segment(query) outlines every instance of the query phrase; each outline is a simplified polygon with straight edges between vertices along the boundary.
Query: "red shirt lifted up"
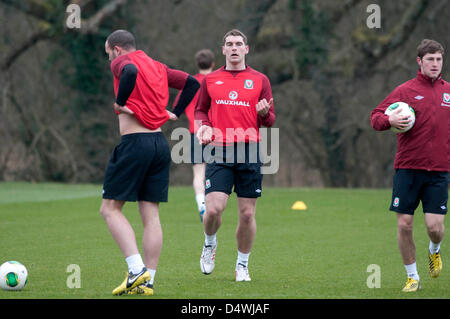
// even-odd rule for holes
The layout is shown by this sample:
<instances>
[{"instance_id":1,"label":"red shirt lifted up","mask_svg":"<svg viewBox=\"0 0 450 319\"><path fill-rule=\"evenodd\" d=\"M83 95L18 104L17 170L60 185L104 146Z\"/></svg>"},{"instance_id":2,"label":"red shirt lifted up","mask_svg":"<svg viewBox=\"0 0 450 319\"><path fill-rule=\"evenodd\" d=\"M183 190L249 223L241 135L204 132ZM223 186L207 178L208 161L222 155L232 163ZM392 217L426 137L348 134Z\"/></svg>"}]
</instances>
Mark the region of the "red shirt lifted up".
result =
<instances>
[{"instance_id":1,"label":"red shirt lifted up","mask_svg":"<svg viewBox=\"0 0 450 319\"><path fill-rule=\"evenodd\" d=\"M135 65L138 70L135 87L126 102L126 106L131 110L138 121L145 127L152 130L159 128L170 118L166 111L166 107L169 99L169 87L175 88L180 90L184 88L188 74L181 71L168 68L167 66L151 58L141 50L138 50L118 57L111 62L111 70L114 76L114 92L117 97L119 86L120 78L123 69L126 65L131 64Z\"/></svg>"}]
</instances>

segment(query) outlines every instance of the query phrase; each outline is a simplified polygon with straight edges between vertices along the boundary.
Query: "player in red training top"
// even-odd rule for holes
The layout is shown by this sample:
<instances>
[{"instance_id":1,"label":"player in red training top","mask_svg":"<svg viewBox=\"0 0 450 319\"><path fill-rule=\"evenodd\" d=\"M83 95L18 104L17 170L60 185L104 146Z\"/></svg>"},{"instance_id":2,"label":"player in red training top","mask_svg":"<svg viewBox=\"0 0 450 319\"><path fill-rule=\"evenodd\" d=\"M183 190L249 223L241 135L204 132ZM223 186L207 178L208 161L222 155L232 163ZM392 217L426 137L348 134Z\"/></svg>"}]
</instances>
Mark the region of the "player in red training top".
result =
<instances>
[{"instance_id":1,"label":"player in red training top","mask_svg":"<svg viewBox=\"0 0 450 319\"><path fill-rule=\"evenodd\" d=\"M275 120L272 93L270 83L267 77L246 65L245 58L249 51L246 36L238 30L234 29L224 35L222 50L226 60L226 65L208 75L203 79L195 112L195 118L201 125L197 133L200 142L204 144L212 143L215 147L213 157L208 159L205 176L206 210L203 221L204 225L205 241L200 261L201 270L205 274L209 274L213 271L217 244L216 234L221 224L221 217L233 188L237 195L238 201L239 219L236 232L238 256L235 269L236 281L251 281L248 269L248 261L256 233L255 211L257 198L261 196L262 186L261 161L259 151L259 129L261 125L271 127Z\"/></svg>"},{"instance_id":2,"label":"player in red training top","mask_svg":"<svg viewBox=\"0 0 450 319\"><path fill-rule=\"evenodd\" d=\"M205 166L206 166L203 155L204 148L200 145L196 134L198 130L198 126L194 119L194 111L198 98L198 92L191 102L186 108L185 113L189 122L189 130L191 138L190 141L190 157L192 165L193 175L193 186L195 194L195 197L201 221L203 221L203 215L206 209L205 202ZM214 53L208 49L202 49L196 53L195 58L198 69L198 73L193 76L196 79L201 83L203 79L207 74L211 73L215 65L214 62ZM180 92L174 101L174 108L177 105L181 92Z\"/></svg>"},{"instance_id":3,"label":"player in red training top","mask_svg":"<svg viewBox=\"0 0 450 319\"><path fill-rule=\"evenodd\" d=\"M438 277L442 269L442 260L440 254L440 245L444 235L444 217L447 212L448 190L448 173L450 169L450 84L441 78L444 50L441 44L433 40L424 39L417 48L417 61L419 69L415 78L408 81L399 86L383 100L371 113L371 124L375 130L388 130L391 126L401 129L405 127L410 123L411 119L400 116L398 111L388 116L383 113L390 104L401 101L407 103L415 110L416 118L414 126L407 132L397 134L397 151L394 164L395 171L390 209L397 213L398 239L398 244L408 278L403 292L414 292L420 289L418 272L416 265L415 247L413 235L413 221L414 213L421 200L428 234L430 239L428 255L429 259L428 270L432 278Z\"/></svg>"},{"instance_id":4,"label":"player in red training top","mask_svg":"<svg viewBox=\"0 0 450 319\"><path fill-rule=\"evenodd\" d=\"M123 293L153 295L153 283L162 245L162 231L159 218L159 202L168 202L169 171L171 159L169 146L160 128L168 119L177 119L195 95L199 87L198 81L184 72L171 69L159 62L152 59L141 50L136 50L135 38L129 31L118 30L109 35L105 43L105 50L109 57L114 78L114 90L116 97L114 108L118 116L121 138L121 142L113 151L106 169L103 190L103 197L100 211L112 235L123 254L128 265L128 273L125 281L112 292L115 296ZM122 209L126 201L138 201L138 206L144 226L143 241L144 261L139 253L133 228L123 214ZM179 101L173 112L166 111L169 95L169 87L182 90Z\"/></svg>"}]
</instances>

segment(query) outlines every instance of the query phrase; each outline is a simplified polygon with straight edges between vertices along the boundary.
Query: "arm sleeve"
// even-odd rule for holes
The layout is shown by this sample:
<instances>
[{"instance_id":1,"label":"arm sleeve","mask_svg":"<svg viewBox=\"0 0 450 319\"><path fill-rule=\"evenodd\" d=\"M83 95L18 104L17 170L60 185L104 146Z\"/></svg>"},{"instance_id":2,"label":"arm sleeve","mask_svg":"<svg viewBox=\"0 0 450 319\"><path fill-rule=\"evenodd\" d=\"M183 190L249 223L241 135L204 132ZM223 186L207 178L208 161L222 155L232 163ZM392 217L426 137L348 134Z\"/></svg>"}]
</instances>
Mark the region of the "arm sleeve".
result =
<instances>
[{"instance_id":1,"label":"arm sleeve","mask_svg":"<svg viewBox=\"0 0 450 319\"><path fill-rule=\"evenodd\" d=\"M274 123L276 118L273 104L270 108L268 113L264 116L259 116L258 114L258 126L260 127L261 125L267 127L271 127ZM264 75L262 86L261 94L259 100L261 100L264 98L269 102L272 98L272 92L270 83L269 79L265 76Z\"/></svg>"},{"instance_id":2,"label":"arm sleeve","mask_svg":"<svg viewBox=\"0 0 450 319\"><path fill-rule=\"evenodd\" d=\"M379 131L388 130L391 126L389 122L389 117L386 115L384 113L388 106L395 102L402 101L402 96L400 87L397 87L394 91L389 94L376 108L371 111L370 117L370 121L371 125L375 130Z\"/></svg>"},{"instance_id":3,"label":"arm sleeve","mask_svg":"<svg viewBox=\"0 0 450 319\"><path fill-rule=\"evenodd\" d=\"M189 74L185 72L180 70L172 69L166 66L167 77L168 85L171 88L181 90L185 87L186 81L189 76Z\"/></svg>"},{"instance_id":4,"label":"arm sleeve","mask_svg":"<svg viewBox=\"0 0 450 319\"><path fill-rule=\"evenodd\" d=\"M174 108L173 113L178 117L183 113L186 108L195 96L200 86L199 82L193 77L189 75L186 80L183 89L177 97L177 100L176 105Z\"/></svg>"},{"instance_id":5,"label":"arm sleeve","mask_svg":"<svg viewBox=\"0 0 450 319\"><path fill-rule=\"evenodd\" d=\"M116 99L116 103L121 106L125 106L126 102L131 94L135 86L138 71L137 67L133 64L126 64L122 69L120 76L120 80Z\"/></svg>"},{"instance_id":6,"label":"arm sleeve","mask_svg":"<svg viewBox=\"0 0 450 319\"><path fill-rule=\"evenodd\" d=\"M206 81L207 75L202 81L199 92L199 97L195 108L194 115L195 121L200 121L199 126L203 125L207 125L212 127L212 125L209 119L208 115L211 105L211 98L208 92Z\"/></svg>"}]
</instances>

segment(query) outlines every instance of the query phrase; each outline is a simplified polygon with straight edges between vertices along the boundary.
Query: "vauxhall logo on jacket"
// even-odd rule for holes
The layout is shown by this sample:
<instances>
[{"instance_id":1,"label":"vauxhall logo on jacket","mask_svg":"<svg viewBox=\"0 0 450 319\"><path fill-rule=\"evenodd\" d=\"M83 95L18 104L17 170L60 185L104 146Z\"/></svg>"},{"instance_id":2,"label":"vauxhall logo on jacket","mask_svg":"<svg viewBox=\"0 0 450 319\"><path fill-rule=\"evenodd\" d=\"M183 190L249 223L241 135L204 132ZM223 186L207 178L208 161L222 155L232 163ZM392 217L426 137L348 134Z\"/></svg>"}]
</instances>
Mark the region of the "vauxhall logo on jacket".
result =
<instances>
[{"instance_id":1,"label":"vauxhall logo on jacket","mask_svg":"<svg viewBox=\"0 0 450 319\"><path fill-rule=\"evenodd\" d=\"M250 105L248 101L245 101L237 100L238 96L238 93L235 91L230 91L228 96L229 98L229 100L221 99L216 99L215 101L217 105L224 105L243 106L250 107Z\"/></svg>"}]
</instances>

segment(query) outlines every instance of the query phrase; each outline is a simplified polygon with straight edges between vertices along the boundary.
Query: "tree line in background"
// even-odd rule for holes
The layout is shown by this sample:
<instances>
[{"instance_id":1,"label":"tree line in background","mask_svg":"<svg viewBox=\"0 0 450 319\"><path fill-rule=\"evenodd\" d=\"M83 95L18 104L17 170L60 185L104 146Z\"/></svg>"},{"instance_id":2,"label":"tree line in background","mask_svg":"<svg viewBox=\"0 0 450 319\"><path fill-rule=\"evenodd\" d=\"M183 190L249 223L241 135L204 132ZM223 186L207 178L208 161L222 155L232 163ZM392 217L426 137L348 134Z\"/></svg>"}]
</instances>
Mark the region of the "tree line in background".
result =
<instances>
[{"instance_id":1,"label":"tree line in background","mask_svg":"<svg viewBox=\"0 0 450 319\"><path fill-rule=\"evenodd\" d=\"M250 66L268 75L271 81L277 118L275 125L279 130L279 170L277 174L264 176L264 184L275 186L378 187L390 186L396 143L395 135L389 132L374 132L369 123L369 113L395 86L415 76L417 68L415 61L416 47L423 38L433 38L448 48L446 22L450 16L446 0L379 1L381 28L370 28L366 22L371 13L367 8L374 1L352 0L339 1L287 0L169 0L98 0L61 1L55 0L0 0L0 20L5 21L0 40L1 96L0 103L0 130L2 137L0 148L0 180L54 181L67 182L101 182L110 152L119 140L117 120L112 107L114 96L109 62L104 51L104 42L109 33L118 28L128 29L136 35L138 47L154 58L172 67L195 73L194 53L203 48L210 48L216 55L216 66L220 67L224 62L220 47L223 34L231 28L240 28L249 38L250 52L246 60ZM176 184L191 184L190 164L173 164L171 170L171 183ZM68 4L78 4L82 18L80 28L67 28ZM170 135L174 128L188 125L183 115L177 122L166 123L162 129L171 144ZM444 63L443 78L449 75ZM171 92L171 102L177 92Z\"/></svg>"}]
</instances>

